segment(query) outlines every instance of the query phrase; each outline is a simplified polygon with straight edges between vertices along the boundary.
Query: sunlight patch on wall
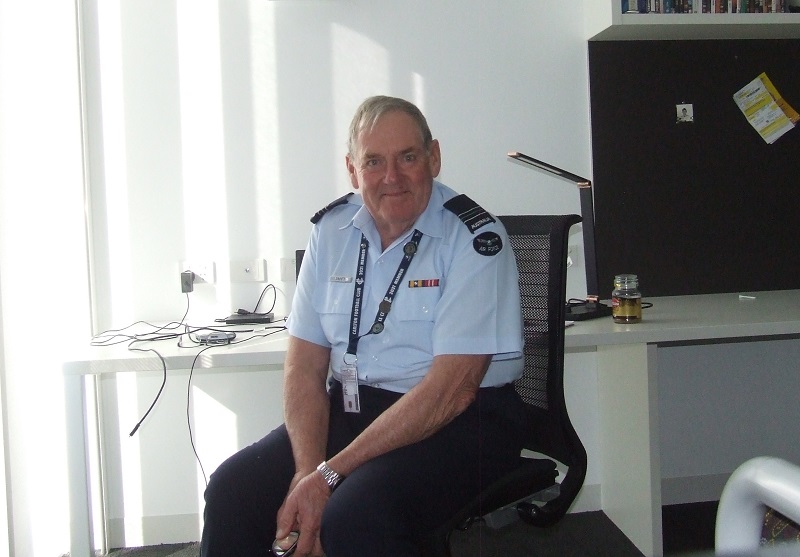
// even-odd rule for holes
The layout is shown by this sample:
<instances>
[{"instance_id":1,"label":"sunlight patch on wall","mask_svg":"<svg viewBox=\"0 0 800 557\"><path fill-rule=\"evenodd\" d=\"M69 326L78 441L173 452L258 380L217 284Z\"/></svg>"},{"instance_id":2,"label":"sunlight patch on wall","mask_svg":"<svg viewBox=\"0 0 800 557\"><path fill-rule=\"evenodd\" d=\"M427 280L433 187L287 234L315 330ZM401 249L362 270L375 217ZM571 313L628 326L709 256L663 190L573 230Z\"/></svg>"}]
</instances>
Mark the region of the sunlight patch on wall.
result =
<instances>
[{"instance_id":1,"label":"sunlight patch on wall","mask_svg":"<svg viewBox=\"0 0 800 557\"><path fill-rule=\"evenodd\" d=\"M421 110L423 114L427 114L425 102L426 100L425 93L425 81L421 74L414 72L411 76L411 82L413 94L411 100Z\"/></svg>"},{"instance_id":2,"label":"sunlight patch on wall","mask_svg":"<svg viewBox=\"0 0 800 557\"><path fill-rule=\"evenodd\" d=\"M237 451L237 418L236 414L201 389L195 386L192 390L192 414L193 430L195 446L204 470L207 477L226 459ZM204 508L203 494L205 489L203 473L198 463L197 469L198 503L200 509Z\"/></svg>"},{"instance_id":3,"label":"sunlight patch on wall","mask_svg":"<svg viewBox=\"0 0 800 557\"><path fill-rule=\"evenodd\" d=\"M334 23L332 26L331 41L332 90L334 95L333 104L334 124L333 129L346 131L349 127L355 108L367 97L378 94L387 94L391 89L390 66L390 56L386 48L370 38L350 28ZM341 174L341 161L337 160L333 176Z\"/></svg>"},{"instance_id":4,"label":"sunlight patch on wall","mask_svg":"<svg viewBox=\"0 0 800 557\"><path fill-rule=\"evenodd\" d=\"M182 0L177 3L177 28L180 93L182 165L186 255L187 260L229 261L225 158L219 28L219 2L208 0ZM217 301L225 306L229 306L230 294L230 280L227 272L218 272L216 284ZM228 266L218 264L223 270Z\"/></svg>"},{"instance_id":5,"label":"sunlight patch on wall","mask_svg":"<svg viewBox=\"0 0 800 557\"><path fill-rule=\"evenodd\" d=\"M259 213L270 217L258 219L258 239L269 238L269 246L260 246L264 252L270 248L283 245L282 205L281 169L280 158L278 95L275 31L276 26L274 6L259 2L252 2L250 6L249 22L251 73L252 85L254 149L255 154L254 163L256 202Z\"/></svg>"},{"instance_id":6,"label":"sunlight patch on wall","mask_svg":"<svg viewBox=\"0 0 800 557\"><path fill-rule=\"evenodd\" d=\"M136 375L132 373L123 373L117 375L117 401L119 416L120 461L122 470L123 510L125 529L125 546L132 546L143 545L143 495L141 455L139 436L129 437L129 430L126 430L130 423L137 423L143 411L138 407L138 384Z\"/></svg>"},{"instance_id":7,"label":"sunlight patch on wall","mask_svg":"<svg viewBox=\"0 0 800 557\"><path fill-rule=\"evenodd\" d=\"M412 72L408 77L408 81L393 82L391 56L386 48L374 40L345 26L333 24L331 49L333 73L332 77L334 96L334 129L347 131L355 108L366 98L373 95L394 95L404 97L414 103L425 113L425 79L420 73ZM338 166L334 171L341 172Z\"/></svg>"},{"instance_id":8,"label":"sunlight patch on wall","mask_svg":"<svg viewBox=\"0 0 800 557\"><path fill-rule=\"evenodd\" d=\"M61 369L63 357L75 343L84 342L89 333L79 106L74 3L44 1L31 8L30 3L0 2L0 19L0 299L0 371L4 396L0 407L4 428L0 436L2 448L0 511L0 553L36 557L60 554L69 543L68 484L64 421L64 393ZM55 335L43 334L41 306L64 322ZM52 272L40 272L44 262Z\"/></svg>"},{"instance_id":9,"label":"sunlight patch on wall","mask_svg":"<svg viewBox=\"0 0 800 557\"><path fill-rule=\"evenodd\" d=\"M104 180L106 200L107 244L114 247L108 252L111 294L103 302L110 304L114 323L129 321L134 313L133 300L129 294L133 288L133 279L127 175L128 171L123 83L123 69L121 13L119 0L97 2L99 56L101 69L100 76L104 167L105 173Z\"/></svg>"}]
</instances>

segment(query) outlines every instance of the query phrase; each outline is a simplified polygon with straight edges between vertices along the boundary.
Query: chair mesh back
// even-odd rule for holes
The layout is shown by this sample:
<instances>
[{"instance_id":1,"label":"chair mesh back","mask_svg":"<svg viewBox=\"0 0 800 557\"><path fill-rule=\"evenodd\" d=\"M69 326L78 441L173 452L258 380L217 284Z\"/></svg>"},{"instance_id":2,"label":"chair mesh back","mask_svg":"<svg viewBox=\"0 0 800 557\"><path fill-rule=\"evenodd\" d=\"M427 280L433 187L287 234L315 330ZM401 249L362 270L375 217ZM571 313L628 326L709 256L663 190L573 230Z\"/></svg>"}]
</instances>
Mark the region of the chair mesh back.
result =
<instances>
[{"instance_id":1,"label":"chair mesh back","mask_svg":"<svg viewBox=\"0 0 800 557\"><path fill-rule=\"evenodd\" d=\"M447 539L453 528L468 524L494 510L501 509L504 514L519 502L528 500L533 494L552 485L555 478L555 460L567 468L558 484L558 496L543 505L522 503L516 508L526 522L538 526L549 526L564 516L580 490L585 477L587 457L586 452L569 419L563 391L566 285L566 257L569 228L582 221L578 215L499 215L499 219L505 227L517 263L522 314L524 321L524 373L514 384L525 404L526 420L520 430L524 447L542 455L541 460L521 456L516 469L484 488L480 495L446 522L440 530L445 532L443 549L434 555L450 555Z\"/></svg>"},{"instance_id":2,"label":"chair mesh back","mask_svg":"<svg viewBox=\"0 0 800 557\"><path fill-rule=\"evenodd\" d=\"M547 385L549 358L549 343L548 294L550 238L548 234L522 234L509 236L510 242L516 256L519 275L520 294L524 327L525 346L524 351L524 374L515 383L516 389L525 402L545 410L548 408Z\"/></svg>"}]
</instances>

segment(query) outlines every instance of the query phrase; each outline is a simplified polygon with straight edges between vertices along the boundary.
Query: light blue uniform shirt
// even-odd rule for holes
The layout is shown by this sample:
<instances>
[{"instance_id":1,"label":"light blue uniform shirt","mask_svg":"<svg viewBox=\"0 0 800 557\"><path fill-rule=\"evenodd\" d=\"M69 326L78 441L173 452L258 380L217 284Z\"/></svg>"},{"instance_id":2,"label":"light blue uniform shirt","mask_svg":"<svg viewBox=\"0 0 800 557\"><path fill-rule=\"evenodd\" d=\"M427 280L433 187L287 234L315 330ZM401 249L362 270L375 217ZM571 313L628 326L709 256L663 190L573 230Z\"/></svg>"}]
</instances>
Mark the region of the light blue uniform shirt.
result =
<instances>
[{"instance_id":1,"label":"light blue uniform shirt","mask_svg":"<svg viewBox=\"0 0 800 557\"><path fill-rule=\"evenodd\" d=\"M494 354L492 361L481 387L499 386L517 379L522 373L522 326L516 262L505 230L500 221L490 222L473 231L442 204L458 194L435 180L429 205L414 225L423 234L418 249L398 289L381 333L364 335L358 342L357 363L359 383L396 392L406 392L418 383L430 368L434 356L444 354ZM410 241L413 230L397 240L384 253L372 218L359 196L353 195L346 204L332 208L314 227L304 256L288 323L289 334L310 342L331 348L330 368L338 380L348 346L356 271L362 232L369 242L359 334L367 334L403 256L403 246ZM499 235L503 248L493 256L479 253L475 239L484 234L484 238Z\"/></svg>"}]
</instances>

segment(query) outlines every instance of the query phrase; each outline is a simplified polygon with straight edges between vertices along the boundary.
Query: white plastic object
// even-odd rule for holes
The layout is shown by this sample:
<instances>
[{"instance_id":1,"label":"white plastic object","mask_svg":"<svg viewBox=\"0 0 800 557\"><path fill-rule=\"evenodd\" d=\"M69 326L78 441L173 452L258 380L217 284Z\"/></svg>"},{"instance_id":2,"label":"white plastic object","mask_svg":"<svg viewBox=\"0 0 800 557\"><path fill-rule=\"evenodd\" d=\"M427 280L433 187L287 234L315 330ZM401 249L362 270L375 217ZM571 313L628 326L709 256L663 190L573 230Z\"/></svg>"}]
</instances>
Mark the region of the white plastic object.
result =
<instances>
[{"instance_id":1,"label":"white plastic object","mask_svg":"<svg viewBox=\"0 0 800 557\"><path fill-rule=\"evenodd\" d=\"M726 483L721 496L716 520L715 546L717 555L756 554L759 550L763 523L767 507L771 508L794 521L800 523L800 467L794 464L779 458L761 456L747 461L736 469Z\"/></svg>"}]
</instances>

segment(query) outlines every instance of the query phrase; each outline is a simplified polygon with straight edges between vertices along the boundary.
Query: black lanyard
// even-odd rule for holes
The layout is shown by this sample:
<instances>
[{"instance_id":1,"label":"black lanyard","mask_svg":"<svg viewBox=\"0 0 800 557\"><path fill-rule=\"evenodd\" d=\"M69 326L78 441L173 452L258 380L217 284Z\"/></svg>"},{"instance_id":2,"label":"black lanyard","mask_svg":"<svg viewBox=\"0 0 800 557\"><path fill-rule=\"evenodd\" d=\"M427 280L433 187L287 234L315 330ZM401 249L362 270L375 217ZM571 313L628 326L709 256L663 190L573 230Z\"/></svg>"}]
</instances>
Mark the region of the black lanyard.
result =
<instances>
[{"instance_id":1,"label":"black lanyard","mask_svg":"<svg viewBox=\"0 0 800 557\"><path fill-rule=\"evenodd\" d=\"M356 355L358 343L361 337L371 334L380 334L385 328L384 323L391 309L392 303L403 278L417 250L422 234L419 230L415 229L410 241L403 246L404 255L382 301L379 306L375 319L369 331L363 335L359 335L361 311L362 307L366 270L366 261L369 244L366 238L362 233L355 283L351 316L351 321L347 354Z\"/></svg>"}]
</instances>

